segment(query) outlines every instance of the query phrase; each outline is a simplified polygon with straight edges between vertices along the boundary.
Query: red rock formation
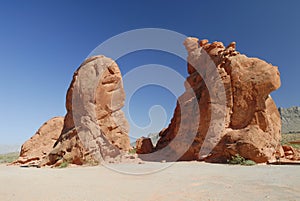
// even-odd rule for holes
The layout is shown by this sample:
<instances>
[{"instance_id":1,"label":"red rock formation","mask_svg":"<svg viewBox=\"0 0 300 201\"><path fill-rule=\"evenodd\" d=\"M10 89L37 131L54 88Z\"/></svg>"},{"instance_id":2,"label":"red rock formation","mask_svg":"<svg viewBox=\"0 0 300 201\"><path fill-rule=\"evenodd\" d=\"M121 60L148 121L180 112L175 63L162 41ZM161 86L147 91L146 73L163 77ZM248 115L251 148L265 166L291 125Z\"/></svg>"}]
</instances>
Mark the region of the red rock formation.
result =
<instances>
[{"instance_id":1,"label":"red rock formation","mask_svg":"<svg viewBox=\"0 0 300 201\"><path fill-rule=\"evenodd\" d=\"M170 161L181 160L203 160L211 162L224 162L232 156L237 154L257 162L267 162L275 159L277 153L281 153L286 156L290 156L290 150L283 151L280 142L281 137L280 132L281 123L279 114L275 104L269 94L280 86L280 76L277 68L257 58L248 58L235 50L236 43L232 43L226 47L220 42L209 44L207 40L199 41L195 38L188 38L184 43L188 52L188 71L189 75L185 83L186 92L178 99L174 115L168 128L160 132L161 137L154 150L149 141L142 139L137 144L137 152L141 154L143 159L166 160ZM68 90L66 103L67 113L61 126L62 132L51 150L54 141L48 142L46 151L39 151L34 145L32 149L24 145L22 159L19 163L27 163L34 160L41 161L41 165L58 165L65 161L79 165L93 161L110 160L131 149L128 134L128 124L121 109L124 104L125 94L123 88L121 74L117 65L114 61L103 56L96 56L86 60L74 74L72 82ZM42 138L38 137L34 142L41 144ZM54 129L57 135L59 129Z\"/></svg>"},{"instance_id":2,"label":"red rock formation","mask_svg":"<svg viewBox=\"0 0 300 201\"><path fill-rule=\"evenodd\" d=\"M149 138L142 137L142 138L137 139L136 142L136 153L139 154L145 154L150 153L152 152L154 147L153 146L151 139Z\"/></svg>"},{"instance_id":3,"label":"red rock formation","mask_svg":"<svg viewBox=\"0 0 300 201\"><path fill-rule=\"evenodd\" d=\"M64 118L62 117L56 117L49 120L41 126L35 134L34 136L33 136L27 141L22 145L19 158L12 164L25 165L38 165L43 159L47 157L50 152L52 151L53 147L54 144L59 137L62 131Z\"/></svg>"},{"instance_id":4,"label":"red rock formation","mask_svg":"<svg viewBox=\"0 0 300 201\"><path fill-rule=\"evenodd\" d=\"M186 91L178 100L174 115L168 128L160 134L161 138L156 146L156 150L169 149L167 157L171 155L178 155L180 160L196 160L203 159L210 162L224 162L237 153L246 158L259 162L266 162L275 158L275 153L279 151L281 135L280 132L281 123L279 114L275 104L269 94L280 87L280 75L277 68L257 58L250 58L237 52L235 48L236 44L232 43L226 47L220 42L214 42L210 45L207 40L198 41L196 38L187 38L184 43L188 52L188 70L189 76L185 82ZM180 140L171 142L179 136L181 136ZM183 147L187 150L179 156L180 152L184 151ZM191 128L197 129L191 132Z\"/></svg>"},{"instance_id":5,"label":"red rock formation","mask_svg":"<svg viewBox=\"0 0 300 201\"><path fill-rule=\"evenodd\" d=\"M300 151L292 147L287 145L283 145L282 147L284 152L284 158L290 160L297 161L295 160L300 160Z\"/></svg>"},{"instance_id":6,"label":"red rock formation","mask_svg":"<svg viewBox=\"0 0 300 201\"><path fill-rule=\"evenodd\" d=\"M106 158L115 157L123 151L127 151L131 148L128 134L129 126L121 109L124 105L125 95L123 88L121 73L116 63L112 60L103 56L95 56L86 60L74 74L72 82L68 90L66 103L67 113L65 117L63 130L59 138L55 144L54 149L49 155L49 157L45 164L50 165L61 163L63 159L76 164L83 164L92 158L87 159L87 156L92 156L94 160L105 160Z\"/></svg>"}]
</instances>

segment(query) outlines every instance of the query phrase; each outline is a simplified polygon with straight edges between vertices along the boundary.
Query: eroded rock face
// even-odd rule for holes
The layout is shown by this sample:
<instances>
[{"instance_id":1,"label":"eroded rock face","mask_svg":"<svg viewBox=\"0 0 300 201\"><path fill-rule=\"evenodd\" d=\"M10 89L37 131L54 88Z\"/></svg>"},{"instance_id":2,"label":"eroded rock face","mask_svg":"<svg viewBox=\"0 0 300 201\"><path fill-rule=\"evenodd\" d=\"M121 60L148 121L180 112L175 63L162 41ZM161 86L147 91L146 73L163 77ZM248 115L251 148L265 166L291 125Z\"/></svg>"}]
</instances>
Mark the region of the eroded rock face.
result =
<instances>
[{"instance_id":1,"label":"eroded rock face","mask_svg":"<svg viewBox=\"0 0 300 201\"><path fill-rule=\"evenodd\" d=\"M280 116L274 102L269 94L280 87L280 75L277 67L256 58L249 58L236 51L236 45L234 42L226 47L220 42L214 42L211 44L206 40L199 41L197 38L187 38L184 43L188 52L188 70L189 76L185 82L186 91L178 100L174 115L168 128L159 134L161 137L155 149L160 150L167 146L174 153L178 153L178 147L187 146L186 152L178 160L199 160L203 159L210 162L226 162L232 155L239 154L244 157L259 162L266 162L275 158L275 154L279 152L281 135L280 131L281 127ZM171 143L174 138L179 135L182 135L184 140ZM185 141L189 136L194 139L191 144L185 146ZM196 128L195 132L190 131L191 128ZM195 108L199 109L199 113L195 112ZM195 118L200 118L195 122Z\"/></svg>"},{"instance_id":2,"label":"eroded rock face","mask_svg":"<svg viewBox=\"0 0 300 201\"><path fill-rule=\"evenodd\" d=\"M284 145L282 146L284 153L284 158L290 160L296 161L298 160L299 162L300 158L300 151L290 146Z\"/></svg>"},{"instance_id":3,"label":"eroded rock face","mask_svg":"<svg viewBox=\"0 0 300 201\"><path fill-rule=\"evenodd\" d=\"M61 133L63 127L64 117L54 117L43 124L33 136L21 146L20 157L14 163L14 164L25 165L37 165L44 159L45 159L52 150L54 144L59 137Z\"/></svg>"},{"instance_id":4,"label":"eroded rock face","mask_svg":"<svg viewBox=\"0 0 300 201\"><path fill-rule=\"evenodd\" d=\"M150 153L152 152L154 147L153 146L151 139L149 138L142 137L142 138L137 139L136 144L136 153L139 154L145 154Z\"/></svg>"},{"instance_id":5,"label":"eroded rock face","mask_svg":"<svg viewBox=\"0 0 300 201\"><path fill-rule=\"evenodd\" d=\"M62 132L49 155L48 160L44 161L44 165L57 165L64 161L80 165L90 161L87 160L104 160L118 156L123 151L127 151L131 148L128 135L129 127L124 115L120 109L124 106L125 94L123 88L121 73L116 63L112 60L103 56L95 56L86 60L74 74L72 82L68 90L66 103L67 113L64 119L64 124Z\"/></svg>"}]
</instances>

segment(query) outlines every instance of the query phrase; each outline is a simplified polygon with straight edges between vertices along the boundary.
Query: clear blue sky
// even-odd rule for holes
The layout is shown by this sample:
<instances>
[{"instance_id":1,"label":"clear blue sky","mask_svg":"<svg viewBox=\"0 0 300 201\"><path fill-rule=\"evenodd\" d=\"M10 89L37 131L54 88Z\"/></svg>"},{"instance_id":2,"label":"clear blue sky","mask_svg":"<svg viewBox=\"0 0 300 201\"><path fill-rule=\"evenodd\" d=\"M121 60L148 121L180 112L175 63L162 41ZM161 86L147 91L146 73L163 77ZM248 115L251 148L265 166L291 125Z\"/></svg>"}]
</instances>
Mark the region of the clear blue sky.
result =
<instances>
[{"instance_id":1,"label":"clear blue sky","mask_svg":"<svg viewBox=\"0 0 300 201\"><path fill-rule=\"evenodd\" d=\"M127 1L37 1L9 1L1 0L0 5L0 66L1 70L0 89L1 93L0 144L21 144L35 133L42 123L52 117L65 114L65 95L74 71L93 49L107 39L117 34L133 29L151 27L169 29L190 36L221 41L225 44L236 41L238 50L250 56L261 58L279 67L281 73L282 87L272 95L277 105L285 107L300 105L300 95L299 91L300 81L299 53L300 43L300 1L295 0L285 1L266 0L248 1L200 1L179 0ZM149 87L139 91L133 103L139 107L135 118L142 124L147 124L148 114L141 116L153 104L165 105L168 119L172 116L175 103L175 97L165 91L154 86ZM119 62L122 73L135 66L154 62L168 65L185 75L185 63L169 55L170 60L162 60L160 53L145 52L131 55ZM151 101L150 97L160 93L162 98Z\"/></svg>"}]
</instances>

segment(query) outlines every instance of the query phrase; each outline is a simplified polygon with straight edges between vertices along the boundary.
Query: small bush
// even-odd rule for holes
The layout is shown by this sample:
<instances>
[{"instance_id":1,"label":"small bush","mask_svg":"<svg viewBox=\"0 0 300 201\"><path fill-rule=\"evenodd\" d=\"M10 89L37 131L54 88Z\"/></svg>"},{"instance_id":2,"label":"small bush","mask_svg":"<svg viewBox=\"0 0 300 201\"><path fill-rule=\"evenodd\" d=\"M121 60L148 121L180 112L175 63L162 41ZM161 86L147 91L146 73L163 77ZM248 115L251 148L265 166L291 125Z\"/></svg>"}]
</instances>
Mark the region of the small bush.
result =
<instances>
[{"instance_id":1,"label":"small bush","mask_svg":"<svg viewBox=\"0 0 300 201\"><path fill-rule=\"evenodd\" d=\"M131 154L136 154L136 148L133 148L129 150L128 153Z\"/></svg>"},{"instance_id":2,"label":"small bush","mask_svg":"<svg viewBox=\"0 0 300 201\"><path fill-rule=\"evenodd\" d=\"M248 166L256 165L256 163L255 162L251 160L247 160L243 157L238 154L234 155L236 156L232 156L230 160L228 160L228 163L231 164L236 164Z\"/></svg>"},{"instance_id":3,"label":"small bush","mask_svg":"<svg viewBox=\"0 0 300 201\"><path fill-rule=\"evenodd\" d=\"M59 168L65 168L69 166L69 163L66 161L62 162L59 166Z\"/></svg>"},{"instance_id":4,"label":"small bush","mask_svg":"<svg viewBox=\"0 0 300 201\"><path fill-rule=\"evenodd\" d=\"M252 166L257 164L253 161L251 160L245 160L242 165L248 166Z\"/></svg>"}]
</instances>

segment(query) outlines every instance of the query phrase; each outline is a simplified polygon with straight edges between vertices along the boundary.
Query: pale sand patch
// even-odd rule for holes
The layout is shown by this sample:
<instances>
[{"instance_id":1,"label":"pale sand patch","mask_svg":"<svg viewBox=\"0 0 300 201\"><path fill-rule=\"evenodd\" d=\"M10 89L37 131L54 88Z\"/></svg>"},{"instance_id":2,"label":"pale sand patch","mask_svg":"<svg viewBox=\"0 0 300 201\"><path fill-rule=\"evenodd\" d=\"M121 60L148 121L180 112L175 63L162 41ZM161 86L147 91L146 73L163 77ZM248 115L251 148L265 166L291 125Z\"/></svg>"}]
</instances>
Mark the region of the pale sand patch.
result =
<instances>
[{"instance_id":1,"label":"pale sand patch","mask_svg":"<svg viewBox=\"0 0 300 201\"><path fill-rule=\"evenodd\" d=\"M128 175L119 173L102 166L94 167L84 167L60 169L40 168L42 169L12 167L0 166L0 201L12 200L21 201L88 201L131 201L182 200L268 200L300 200L300 166L275 166L259 165L250 167L200 163L199 162L179 162L157 173L145 175ZM155 167L159 167L161 163L146 163L144 164L115 164L116 168L132 168L133 170L139 166L147 170Z\"/></svg>"}]
</instances>

